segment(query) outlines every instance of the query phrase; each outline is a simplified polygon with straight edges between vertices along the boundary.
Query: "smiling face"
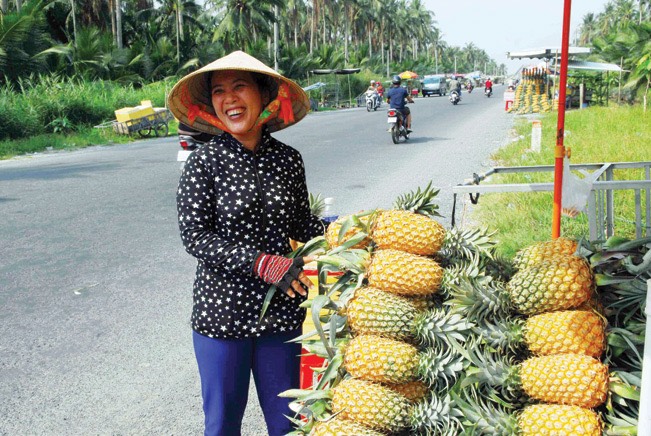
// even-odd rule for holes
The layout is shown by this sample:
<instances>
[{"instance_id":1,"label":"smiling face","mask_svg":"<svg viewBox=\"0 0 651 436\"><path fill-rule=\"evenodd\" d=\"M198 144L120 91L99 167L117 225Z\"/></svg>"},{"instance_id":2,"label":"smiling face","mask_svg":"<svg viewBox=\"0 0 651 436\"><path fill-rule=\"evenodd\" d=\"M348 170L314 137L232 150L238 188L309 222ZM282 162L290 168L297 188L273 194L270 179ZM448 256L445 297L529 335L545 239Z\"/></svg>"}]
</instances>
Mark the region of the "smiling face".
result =
<instances>
[{"instance_id":1,"label":"smiling face","mask_svg":"<svg viewBox=\"0 0 651 436\"><path fill-rule=\"evenodd\" d=\"M255 149L261 137L261 127L253 128L257 119L264 107L263 94L250 72L234 70L214 72L211 78L211 99L214 110L217 116L225 125L233 136L247 148L251 150Z\"/></svg>"}]
</instances>

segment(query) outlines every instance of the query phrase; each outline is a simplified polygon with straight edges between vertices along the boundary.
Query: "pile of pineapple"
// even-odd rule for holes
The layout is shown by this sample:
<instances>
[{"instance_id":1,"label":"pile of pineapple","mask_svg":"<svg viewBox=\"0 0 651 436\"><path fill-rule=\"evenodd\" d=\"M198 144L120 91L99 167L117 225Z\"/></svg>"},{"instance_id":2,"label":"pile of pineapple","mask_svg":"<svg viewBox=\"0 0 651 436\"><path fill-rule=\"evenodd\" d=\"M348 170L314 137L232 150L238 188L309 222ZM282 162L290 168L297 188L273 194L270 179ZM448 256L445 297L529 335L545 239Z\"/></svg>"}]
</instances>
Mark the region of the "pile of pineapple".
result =
<instances>
[{"instance_id":1,"label":"pile of pineapple","mask_svg":"<svg viewBox=\"0 0 651 436\"><path fill-rule=\"evenodd\" d=\"M549 89L546 78L548 76L541 70L533 69L531 70L524 70L522 74L522 81L516 86L514 103L507 111L518 114L538 113L551 111L552 105L548 97Z\"/></svg>"},{"instance_id":2,"label":"pile of pineapple","mask_svg":"<svg viewBox=\"0 0 651 436\"><path fill-rule=\"evenodd\" d=\"M634 377L623 371L618 375L616 394L608 390L613 381L606 344L606 317L597 297L594 271L622 258L606 256L597 247L582 253L576 242L562 238L525 248L510 262L495 255L493 235L485 230L444 229L436 220L435 191L430 187L400 197L391 209L342 218L328 228L327 238L330 251L319 258L319 269L344 272L337 284L324 287L312 303L312 313L322 314L316 333L301 337L305 348L326 358L318 384L307 390L291 390L282 395L294 397L296 434L324 435L461 434L492 435L601 435L604 428L614 429L635 419L626 411L635 397ZM611 312L622 305L623 296L609 303Z\"/></svg>"}]
</instances>

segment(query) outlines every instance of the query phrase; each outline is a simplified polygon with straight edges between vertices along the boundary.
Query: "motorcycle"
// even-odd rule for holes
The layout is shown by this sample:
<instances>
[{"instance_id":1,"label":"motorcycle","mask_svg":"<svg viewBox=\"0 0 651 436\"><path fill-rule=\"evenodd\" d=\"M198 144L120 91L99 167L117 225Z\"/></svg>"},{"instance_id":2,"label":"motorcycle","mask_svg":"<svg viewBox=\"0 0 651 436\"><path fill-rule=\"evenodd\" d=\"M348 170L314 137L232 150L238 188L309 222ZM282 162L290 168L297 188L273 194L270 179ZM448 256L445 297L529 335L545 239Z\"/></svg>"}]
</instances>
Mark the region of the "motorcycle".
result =
<instances>
[{"instance_id":1,"label":"motorcycle","mask_svg":"<svg viewBox=\"0 0 651 436\"><path fill-rule=\"evenodd\" d=\"M490 98L492 94L492 88L486 88L485 90L485 94L487 98Z\"/></svg>"},{"instance_id":2,"label":"motorcycle","mask_svg":"<svg viewBox=\"0 0 651 436\"><path fill-rule=\"evenodd\" d=\"M376 111L381 105L381 99L378 93L374 92L367 91L365 95L366 99L366 107L368 112L372 111L370 110Z\"/></svg>"},{"instance_id":3,"label":"motorcycle","mask_svg":"<svg viewBox=\"0 0 651 436\"><path fill-rule=\"evenodd\" d=\"M179 126L179 145L181 149L177 154L177 162L181 162L181 170L182 170L186 160L193 151L201 147L212 139L213 135L196 131L188 126L180 123Z\"/></svg>"},{"instance_id":4,"label":"motorcycle","mask_svg":"<svg viewBox=\"0 0 651 436\"><path fill-rule=\"evenodd\" d=\"M466 87L468 94L470 94L474 88L474 86L470 83L468 83L468 85Z\"/></svg>"},{"instance_id":5,"label":"motorcycle","mask_svg":"<svg viewBox=\"0 0 651 436\"><path fill-rule=\"evenodd\" d=\"M405 141L409 139L409 134L404 124L406 121L403 116L401 112L396 109L390 108L387 113L388 117L387 123L391 124L390 130L392 139L394 144L398 144L400 140L400 137L404 137Z\"/></svg>"},{"instance_id":6,"label":"motorcycle","mask_svg":"<svg viewBox=\"0 0 651 436\"><path fill-rule=\"evenodd\" d=\"M456 105L459 103L460 99L460 95L459 95L458 91L454 90L450 92L450 96L449 98L450 102L454 105Z\"/></svg>"}]
</instances>

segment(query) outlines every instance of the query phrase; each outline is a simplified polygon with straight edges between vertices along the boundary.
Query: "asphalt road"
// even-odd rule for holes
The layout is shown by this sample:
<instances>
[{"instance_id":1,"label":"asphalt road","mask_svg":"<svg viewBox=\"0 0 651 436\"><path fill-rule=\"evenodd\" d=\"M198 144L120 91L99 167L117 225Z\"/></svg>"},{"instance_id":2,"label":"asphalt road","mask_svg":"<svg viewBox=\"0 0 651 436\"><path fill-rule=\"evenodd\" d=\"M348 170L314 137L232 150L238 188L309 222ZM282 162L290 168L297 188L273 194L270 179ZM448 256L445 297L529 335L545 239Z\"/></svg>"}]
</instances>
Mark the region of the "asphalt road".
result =
<instances>
[{"instance_id":1,"label":"asphalt road","mask_svg":"<svg viewBox=\"0 0 651 436\"><path fill-rule=\"evenodd\" d=\"M0 435L190 435L202 433L202 416L199 384L192 348L189 322L194 261L182 248L176 224L175 192L180 170L176 160L177 143L174 137L67 152L44 153L0 162L0 429ZM412 107L414 131L409 141L394 145L387 130L385 107L369 114L364 108L312 113L298 125L274 135L300 150L305 160L310 191L335 198L337 212L346 213L374 207L389 207L396 196L431 181L441 189L439 201L444 223L449 224L452 202L451 187L490 167L490 153L507 142L513 116L505 114L499 86L490 100L478 89L454 107L443 97L418 98ZM243 430L245 436L265 435L262 417L252 389Z\"/></svg>"}]
</instances>

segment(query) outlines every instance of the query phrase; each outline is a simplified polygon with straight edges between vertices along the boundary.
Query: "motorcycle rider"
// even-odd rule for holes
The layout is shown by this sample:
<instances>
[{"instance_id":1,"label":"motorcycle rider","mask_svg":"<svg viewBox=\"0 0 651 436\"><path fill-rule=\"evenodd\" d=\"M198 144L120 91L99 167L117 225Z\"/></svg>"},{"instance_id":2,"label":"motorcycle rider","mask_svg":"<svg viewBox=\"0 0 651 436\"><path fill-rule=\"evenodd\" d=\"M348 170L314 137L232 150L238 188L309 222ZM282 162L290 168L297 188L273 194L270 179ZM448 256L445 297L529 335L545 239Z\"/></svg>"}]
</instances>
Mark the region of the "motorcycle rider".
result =
<instances>
[{"instance_id":1,"label":"motorcycle rider","mask_svg":"<svg viewBox=\"0 0 651 436\"><path fill-rule=\"evenodd\" d=\"M387 102L391 108L398 110L406 120L407 126L406 124L407 133L411 133L412 118L411 116L410 109L406 106L406 102L415 103L407 90L407 89L401 86L401 80L400 76L396 75L392 77L392 85L387 92Z\"/></svg>"},{"instance_id":2,"label":"motorcycle rider","mask_svg":"<svg viewBox=\"0 0 651 436\"><path fill-rule=\"evenodd\" d=\"M492 95L492 90L493 84L490 78L490 77L486 80L485 85L485 92L490 92Z\"/></svg>"},{"instance_id":3,"label":"motorcycle rider","mask_svg":"<svg viewBox=\"0 0 651 436\"><path fill-rule=\"evenodd\" d=\"M458 81L456 77L453 77L451 81L450 79L449 85L449 87L452 91L456 91L459 97L459 102L461 99L461 84L459 80Z\"/></svg>"},{"instance_id":4,"label":"motorcycle rider","mask_svg":"<svg viewBox=\"0 0 651 436\"><path fill-rule=\"evenodd\" d=\"M378 81L375 83L378 94L382 99L384 92L384 88L381 82L379 81Z\"/></svg>"},{"instance_id":5,"label":"motorcycle rider","mask_svg":"<svg viewBox=\"0 0 651 436\"><path fill-rule=\"evenodd\" d=\"M367 89L366 94L367 98L372 98L374 107L379 107L380 101L380 97L376 87L376 81L374 80L370 80L370 85Z\"/></svg>"}]
</instances>

